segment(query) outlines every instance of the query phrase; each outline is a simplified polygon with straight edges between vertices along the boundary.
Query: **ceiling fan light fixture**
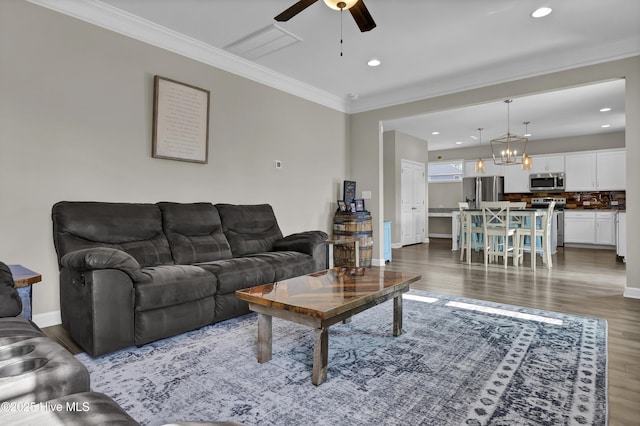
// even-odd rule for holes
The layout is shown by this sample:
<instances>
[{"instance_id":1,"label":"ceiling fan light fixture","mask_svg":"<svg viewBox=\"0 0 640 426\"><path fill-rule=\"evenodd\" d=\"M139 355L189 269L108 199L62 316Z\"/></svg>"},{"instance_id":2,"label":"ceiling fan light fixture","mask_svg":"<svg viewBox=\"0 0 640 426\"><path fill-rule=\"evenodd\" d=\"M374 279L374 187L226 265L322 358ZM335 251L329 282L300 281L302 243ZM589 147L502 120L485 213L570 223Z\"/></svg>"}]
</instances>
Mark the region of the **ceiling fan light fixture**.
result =
<instances>
[{"instance_id":1,"label":"ceiling fan light fixture","mask_svg":"<svg viewBox=\"0 0 640 426\"><path fill-rule=\"evenodd\" d=\"M359 0L324 0L324 3L330 8L336 10L347 10L354 6Z\"/></svg>"}]
</instances>

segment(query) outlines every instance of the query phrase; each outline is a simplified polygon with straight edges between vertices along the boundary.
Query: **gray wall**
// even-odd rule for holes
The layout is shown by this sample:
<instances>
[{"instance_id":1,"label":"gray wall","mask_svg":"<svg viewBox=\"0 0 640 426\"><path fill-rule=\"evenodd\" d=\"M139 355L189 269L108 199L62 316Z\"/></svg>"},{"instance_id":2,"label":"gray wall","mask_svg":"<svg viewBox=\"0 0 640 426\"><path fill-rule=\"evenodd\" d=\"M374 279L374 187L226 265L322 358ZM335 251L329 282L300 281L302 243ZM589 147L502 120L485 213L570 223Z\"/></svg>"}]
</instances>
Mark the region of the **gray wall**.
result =
<instances>
[{"instance_id":1,"label":"gray wall","mask_svg":"<svg viewBox=\"0 0 640 426\"><path fill-rule=\"evenodd\" d=\"M41 273L44 280L33 287L33 309L40 324L55 323L59 308L58 270L52 239L51 206L59 200L81 200L143 202L171 201L186 202L271 203L284 234L313 229L329 230L344 179L348 179L348 119L346 115L172 53L125 37L23 1L3 1L0 5L0 198L0 260L10 264L21 264ZM151 158L153 78L155 74L211 90L209 149L209 164L197 164ZM272 165L275 159L283 161L284 168L276 171Z\"/></svg>"},{"instance_id":2,"label":"gray wall","mask_svg":"<svg viewBox=\"0 0 640 426\"><path fill-rule=\"evenodd\" d=\"M401 233L401 160L408 160L424 164L426 173L428 160L428 151L427 142L409 135L396 131L383 132L384 178L384 221L392 221L392 244L397 247L401 245L402 240ZM429 234L429 225L428 216L425 216L425 239ZM425 201L429 199L429 185L425 184Z\"/></svg>"}]
</instances>

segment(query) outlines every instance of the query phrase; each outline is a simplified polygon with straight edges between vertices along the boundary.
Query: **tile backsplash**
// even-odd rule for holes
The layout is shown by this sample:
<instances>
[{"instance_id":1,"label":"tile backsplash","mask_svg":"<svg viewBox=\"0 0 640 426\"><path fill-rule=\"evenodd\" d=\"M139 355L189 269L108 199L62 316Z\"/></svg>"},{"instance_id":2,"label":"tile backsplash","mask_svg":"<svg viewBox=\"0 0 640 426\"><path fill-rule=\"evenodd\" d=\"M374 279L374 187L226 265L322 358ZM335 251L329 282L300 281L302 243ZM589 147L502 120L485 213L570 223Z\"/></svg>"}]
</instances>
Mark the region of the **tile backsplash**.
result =
<instances>
[{"instance_id":1,"label":"tile backsplash","mask_svg":"<svg viewBox=\"0 0 640 426\"><path fill-rule=\"evenodd\" d=\"M532 198L553 197L562 197L567 199L566 209L615 209L624 210L626 203L626 191L603 191L599 192L595 191L593 192L576 192L546 193L542 192L536 193L515 193L505 194L505 200L512 201L525 201L530 207Z\"/></svg>"}]
</instances>

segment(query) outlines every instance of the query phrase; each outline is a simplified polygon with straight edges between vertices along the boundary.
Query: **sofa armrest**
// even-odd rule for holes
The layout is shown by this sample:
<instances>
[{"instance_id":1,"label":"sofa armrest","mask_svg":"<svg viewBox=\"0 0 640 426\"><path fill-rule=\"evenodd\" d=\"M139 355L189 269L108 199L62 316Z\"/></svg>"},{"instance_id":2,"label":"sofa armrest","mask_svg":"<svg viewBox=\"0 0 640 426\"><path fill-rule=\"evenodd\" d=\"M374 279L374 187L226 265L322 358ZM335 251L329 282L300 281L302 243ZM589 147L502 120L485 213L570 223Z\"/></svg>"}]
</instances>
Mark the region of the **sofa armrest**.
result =
<instances>
[{"instance_id":1,"label":"sofa armrest","mask_svg":"<svg viewBox=\"0 0 640 426\"><path fill-rule=\"evenodd\" d=\"M308 231L306 232L298 233L287 236L274 242L273 247L273 251L295 251L307 254L313 256L317 246L324 243L328 237L327 233L320 231Z\"/></svg>"},{"instance_id":2,"label":"sofa armrest","mask_svg":"<svg viewBox=\"0 0 640 426\"><path fill-rule=\"evenodd\" d=\"M105 269L114 269L123 271L135 282L143 281L145 277L141 270L140 264L130 255L122 250L106 247L91 248L78 250L68 253L62 257L61 262L62 266L79 271L87 271Z\"/></svg>"}]
</instances>

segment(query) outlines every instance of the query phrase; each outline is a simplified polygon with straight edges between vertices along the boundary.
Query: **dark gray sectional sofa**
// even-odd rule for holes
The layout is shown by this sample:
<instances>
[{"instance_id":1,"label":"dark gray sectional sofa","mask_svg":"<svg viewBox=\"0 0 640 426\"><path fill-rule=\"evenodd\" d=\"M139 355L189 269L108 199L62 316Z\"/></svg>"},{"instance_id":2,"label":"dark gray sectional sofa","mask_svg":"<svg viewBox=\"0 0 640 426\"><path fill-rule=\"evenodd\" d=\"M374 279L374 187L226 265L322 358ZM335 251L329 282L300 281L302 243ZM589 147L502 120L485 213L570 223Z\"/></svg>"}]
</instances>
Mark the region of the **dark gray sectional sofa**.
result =
<instances>
[{"instance_id":1,"label":"dark gray sectional sofa","mask_svg":"<svg viewBox=\"0 0 640 426\"><path fill-rule=\"evenodd\" d=\"M165 202L153 204L87 202L64 202L54 204L52 211L53 234L60 270L60 300L63 325L77 343L93 357L133 345L140 345L248 313L248 305L234 296L236 290L307 274L326 268L326 232L309 231L283 237L270 205L240 205L201 203L186 204Z\"/></svg>"}]
</instances>

